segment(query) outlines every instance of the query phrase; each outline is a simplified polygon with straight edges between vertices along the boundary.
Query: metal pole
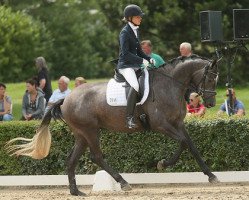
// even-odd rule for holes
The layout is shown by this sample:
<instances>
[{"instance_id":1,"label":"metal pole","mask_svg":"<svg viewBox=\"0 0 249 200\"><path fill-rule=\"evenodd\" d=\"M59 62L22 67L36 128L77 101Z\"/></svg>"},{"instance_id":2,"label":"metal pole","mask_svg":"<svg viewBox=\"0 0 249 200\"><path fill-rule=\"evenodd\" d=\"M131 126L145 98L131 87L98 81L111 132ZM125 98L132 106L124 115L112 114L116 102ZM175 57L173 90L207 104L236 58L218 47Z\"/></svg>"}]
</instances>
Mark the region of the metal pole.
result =
<instances>
[{"instance_id":1,"label":"metal pole","mask_svg":"<svg viewBox=\"0 0 249 200\"><path fill-rule=\"evenodd\" d=\"M227 84L226 84L229 96L228 94L228 97L229 101L228 108L228 112L229 116L233 115L234 110L234 106L232 90L232 86L231 69L231 58L232 54L231 53L231 48L230 50L229 45L228 45L223 49L225 49L225 53L227 62L227 70L228 68L227 75Z\"/></svg>"}]
</instances>

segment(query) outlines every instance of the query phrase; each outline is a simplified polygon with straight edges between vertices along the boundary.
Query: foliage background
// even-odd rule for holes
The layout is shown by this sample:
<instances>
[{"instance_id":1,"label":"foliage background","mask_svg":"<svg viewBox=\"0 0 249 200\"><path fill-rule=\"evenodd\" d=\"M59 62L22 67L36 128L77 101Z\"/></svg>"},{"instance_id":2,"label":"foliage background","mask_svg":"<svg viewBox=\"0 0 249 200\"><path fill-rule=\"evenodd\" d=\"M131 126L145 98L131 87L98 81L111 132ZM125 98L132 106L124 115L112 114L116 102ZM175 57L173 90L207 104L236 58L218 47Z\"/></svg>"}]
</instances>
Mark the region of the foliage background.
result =
<instances>
[{"instance_id":1,"label":"foliage background","mask_svg":"<svg viewBox=\"0 0 249 200\"><path fill-rule=\"evenodd\" d=\"M45 26L40 22L35 20L30 16L26 14L19 11L13 12L10 8L0 7L0 58L0 81L19 81L31 76L35 73L33 65L35 56L41 54L48 55L44 54L45 50L50 48L50 42L51 38Z\"/></svg>"},{"instance_id":2,"label":"foliage background","mask_svg":"<svg viewBox=\"0 0 249 200\"><path fill-rule=\"evenodd\" d=\"M159 53L165 60L169 60L179 55L178 49L181 42L188 41L192 43L194 53L204 56L210 57L214 56L214 48L213 44L200 42L199 12L205 10L217 10L222 11L224 38L227 42L233 40L233 9L249 8L249 2L245 0L238 1L232 0L209 1L197 0L163 0L159 1L153 0L122 0L118 1L108 0L21 0L0 0L2 20L6 20L6 23L16 27L15 34L10 31L2 32L7 38L0 46L0 53L1 57L0 68L1 73L0 81L5 82L20 82L29 77L35 73L34 64L34 58L41 55L45 57L48 62L52 79L56 79L63 74L73 78L80 75L89 78L100 78L113 76L113 66L109 61L118 57L118 35L123 25L121 21L124 7L131 3L137 4L142 8L146 15L140 28L141 39L150 39L154 45L154 52ZM248 66L249 58L248 53L241 48L237 53L232 70L233 82L235 86L240 85L247 85L249 73ZM226 79L227 67L226 60L224 59L220 66L220 79L219 84L224 86ZM25 18L29 22L29 26L21 26ZM3 31L4 23L0 23L0 30ZM26 36L16 40L17 36L22 35L22 33ZM8 8L12 8L12 13L4 11ZM11 16L15 19L15 23L11 23ZM10 50L5 50L10 44Z\"/></svg>"},{"instance_id":3,"label":"foliage background","mask_svg":"<svg viewBox=\"0 0 249 200\"><path fill-rule=\"evenodd\" d=\"M228 119L220 119L200 120L192 120L186 121L186 127L192 139L196 145L203 158L212 171L248 171L249 161L249 148L248 144L249 136L249 120L232 118ZM158 162L162 159L169 159L178 147L177 143L168 137L162 134L153 132L140 132L131 134L123 133L114 133L106 130L102 130L100 135L101 143L101 147L103 151L104 157L111 166L120 173L135 173L158 172L156 167ZM7 141L16 137L26 137L31 138L35 133L35 128L39 125L35 120L28 122L9 122L3 123L0 127L0 175L28 175L51 174L55 175L62 174L67 174L66 169L66 159L74 144L74 139L68 127L60 123L52 123L50 127L52 138L52 144L49 156L41 160L36 160L26 157L10 157L5 150L4 146ZM176 165L167 168L162 172L186 172L201 171L195 160L188 150L184 151ZM78 163L77 174L94 174L99 168L90 159L90 154L88 150Z\"/></svg>"}]
</instances>

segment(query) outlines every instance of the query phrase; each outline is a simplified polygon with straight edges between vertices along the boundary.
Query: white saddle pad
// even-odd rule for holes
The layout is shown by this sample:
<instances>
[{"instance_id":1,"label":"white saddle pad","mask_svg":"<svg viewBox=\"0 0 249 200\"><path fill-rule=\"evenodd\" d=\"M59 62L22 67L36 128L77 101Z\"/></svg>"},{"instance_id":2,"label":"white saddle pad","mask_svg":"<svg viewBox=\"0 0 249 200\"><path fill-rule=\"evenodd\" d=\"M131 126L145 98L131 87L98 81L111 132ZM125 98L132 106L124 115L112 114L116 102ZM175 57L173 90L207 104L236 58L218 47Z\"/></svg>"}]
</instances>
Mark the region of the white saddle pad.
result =
<instances>
[{"instance_id":1,"label":"white saddle pad","mask_svg":"<svg viewBox=\"0 0 249 200\"><path fill-rule=\"evenodd\" d=\"M120 83L116 82L114 78L110 79L107 85L107 89L106 94L107 103L111 106L127 106L127 101L125 91L125 82ZM148 96L149 92L149 74L147 70L148 69L144 69L145 74L144 87L144 94L140 102L137 103L137 105L142 105L146 100Z\"/></svg>"}]
</instances>

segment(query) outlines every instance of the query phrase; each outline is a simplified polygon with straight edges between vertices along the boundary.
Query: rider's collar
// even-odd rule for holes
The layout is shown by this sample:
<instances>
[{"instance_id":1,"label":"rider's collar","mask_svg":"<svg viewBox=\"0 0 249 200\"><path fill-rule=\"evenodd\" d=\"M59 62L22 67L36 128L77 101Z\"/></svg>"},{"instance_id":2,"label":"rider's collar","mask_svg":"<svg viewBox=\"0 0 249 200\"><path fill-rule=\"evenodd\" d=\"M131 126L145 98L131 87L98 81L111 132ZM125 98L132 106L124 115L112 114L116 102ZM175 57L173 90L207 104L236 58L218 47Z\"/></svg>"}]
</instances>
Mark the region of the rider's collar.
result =
<instances>
[{"instance_id":1,"label":"rider's collar","mask_svg":"<svg viewBox=\"0 0 249 200\"><path fill-rule=\"evenodd\" d=\"M140 26L135 26L132 22L128 22L128 23L133 30L137 30L139 27Z\"/></svg>"}]
</instances>

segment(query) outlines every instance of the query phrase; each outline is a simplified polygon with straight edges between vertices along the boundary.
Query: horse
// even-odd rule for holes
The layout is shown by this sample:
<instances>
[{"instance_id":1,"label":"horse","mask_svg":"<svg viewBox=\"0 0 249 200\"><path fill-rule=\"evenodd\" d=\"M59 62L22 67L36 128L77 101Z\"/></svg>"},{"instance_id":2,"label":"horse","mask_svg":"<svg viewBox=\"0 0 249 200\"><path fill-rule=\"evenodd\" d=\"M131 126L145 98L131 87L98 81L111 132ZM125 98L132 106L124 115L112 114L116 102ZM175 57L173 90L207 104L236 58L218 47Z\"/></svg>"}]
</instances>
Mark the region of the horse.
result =
<instances>
[{"instance_id":1,"label":"horse","mask_svg":"<svg viewBox=\"0 0 249 200\"><path fill-rule=\"evenodd\" d=\"M129 183L123 179L121 175L109 166L103 158L98 134L100 129L107 129L116 132L125 132L132 133L146 130L143 125L139 120L138 108L137 106L135 115L139 127L135 129L129 129L125 123L125 106L119 106L115 107L107 105L106 98L106 93L107 83L86 83L76 88L64 99L60 100L52 106L44 116L36 133L32 139L20 138L16 138L9 141L8 146L8 151L14 155L22 155L31 157L35 159L42 159L48 155L51 143L51 135L49 129L49 124L54 115L62 114L63 120L71 129L75 139L75 143L67 160L67 169L70 193L77 196L85 194L78 189L75 178L75 169L78 161L89 146L92 161L111 175L121 186L123 190L131 190ZM208 176L209 182L214 183L219 182L218 178L213 174L205 163L185 128L184 121L186 113L186 102L184 98L185 91L191 86L202 96L205 107L211 107L215 106L216 87L218 75L218 68L216 60L211 60L200 57L192 57L188 58L178 58L173 61L158 68L149 70L149 76L150 90L148 98L141 107L141 108L146 115L150 130L159 132L179 142L179 148L169 160L163 159L158 162L157 166L158 170L175 164L184 150L188 148L191 153L196 160L203 173ZM17 141L27 141L19 145L14 143Z\"/></svg>"}]
</instances>

